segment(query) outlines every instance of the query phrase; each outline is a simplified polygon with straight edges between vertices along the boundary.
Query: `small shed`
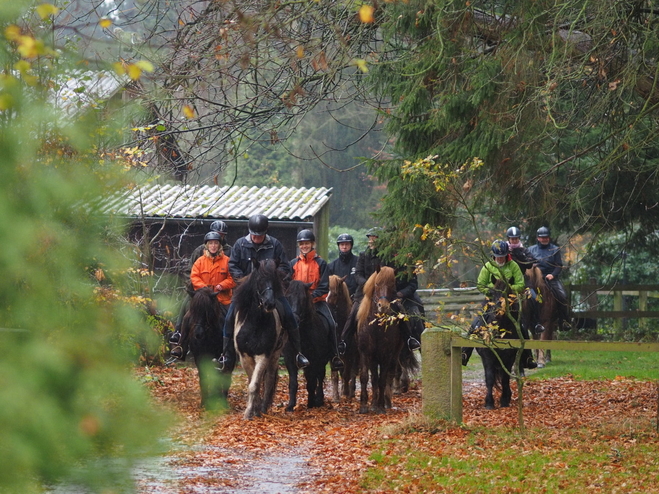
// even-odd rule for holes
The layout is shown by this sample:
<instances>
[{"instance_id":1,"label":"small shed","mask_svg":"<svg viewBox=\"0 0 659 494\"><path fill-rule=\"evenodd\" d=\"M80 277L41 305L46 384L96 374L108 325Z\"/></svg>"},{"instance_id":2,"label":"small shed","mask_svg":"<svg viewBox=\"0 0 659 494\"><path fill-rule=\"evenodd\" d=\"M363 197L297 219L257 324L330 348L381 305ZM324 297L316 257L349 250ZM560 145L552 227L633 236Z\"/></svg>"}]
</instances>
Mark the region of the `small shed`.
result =
<instances>
[{"instance_id":1,"label":"small shed","mask_svg":"<svg viewBox=\"0 0 659 494\"><path fill-rule=\"evenodd\" d=\"M249 217L255 214L265 214L269 219L269 233L281 241L290 259L297 255L296 235L299 231L306 228L314 230L317 240L317 252L326 259L328 250L329 202L332 192L332 188L313 188L173 185L154 184L139 187L102 201L99 207L101 213L123 217L130 221L130 239L140 245L150 244L151 265L154 269L178 272L186 265L193 250L201 244L213 221L222 219L228 226L227 242L232 245L236 240L248 233L247 224Z\"/></svg>"}]
</instances>

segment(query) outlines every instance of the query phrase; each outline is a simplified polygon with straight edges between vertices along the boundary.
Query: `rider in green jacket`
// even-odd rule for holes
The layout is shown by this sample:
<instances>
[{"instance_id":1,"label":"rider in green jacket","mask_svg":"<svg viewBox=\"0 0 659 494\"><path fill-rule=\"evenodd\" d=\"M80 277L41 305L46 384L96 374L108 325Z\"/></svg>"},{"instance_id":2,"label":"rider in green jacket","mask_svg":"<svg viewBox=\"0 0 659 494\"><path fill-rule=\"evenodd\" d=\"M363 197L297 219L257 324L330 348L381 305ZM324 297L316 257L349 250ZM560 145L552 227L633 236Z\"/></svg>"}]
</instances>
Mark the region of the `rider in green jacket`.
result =
<instances>
[{"instance_id":1,"label":"rider in green jacket","mask_svg":"<svg viewBox=\"0 0 659 494\"><path fill-rule=\"evenodd\" d=\"M507 285L506 293L521 294L526 289L524 278L519 265L511 259L508 244L502 240L495 240L492 245L492 261L488 261L480 271L477 283L477 288L488 298L497 281L502 279L506 281ZM522 366L531 369L538 367L529 350L525 350L522 355ZM484 324L484 314L478 314L472 322L469 332L471 334L476 332L478 328ZM473 351L473 347L466 347L462 349L462 365L466 365ZM523 338L528 338L528 332L522 327ZM483 307L487 305L487 299Z\"/></svg>"}]
</instances>

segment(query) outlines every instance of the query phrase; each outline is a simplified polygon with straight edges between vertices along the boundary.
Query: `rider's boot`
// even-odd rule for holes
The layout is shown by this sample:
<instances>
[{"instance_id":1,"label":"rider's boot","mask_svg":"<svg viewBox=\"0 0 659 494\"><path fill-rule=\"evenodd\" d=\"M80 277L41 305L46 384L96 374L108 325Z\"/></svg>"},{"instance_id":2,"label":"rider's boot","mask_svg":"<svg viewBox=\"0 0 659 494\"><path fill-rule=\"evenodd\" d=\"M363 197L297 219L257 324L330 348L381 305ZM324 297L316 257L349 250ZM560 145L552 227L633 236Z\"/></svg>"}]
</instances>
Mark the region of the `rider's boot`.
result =
<instances>
[{"instance_id":1,"label":"rider's boot","mask_svg":"<svg viewBox=\"0 0 659 494\"><path fill-rule=\"evenodd\" d=\"M299 329L297 323L294 319L291 321L287 321L285 324L288 334L290 342L296 352L296 364L299 369L307 367L310 364L307 358L302 354L301 349L301 345Z\"/></svg>"},{"instance_id":2,"label":"rider's boot","mask_svg":"<svg viewBox=\"0 0 659 494\"><path fill-rule=\"evenodd\" d=\"M538 367L538 365L533 357L531 350L525 349L522 353L521 360L521 364L522 368L530 369L534 369Z\"/></svg>"},{"instance_id":3,"label":"rider's boot","mask_svg":"<svg viewBox=\"0 0 659 494\"><path fill-rule=\"evenodd\" d=\"M461 356L461 360L462 366L466 366L473 352L474 348L472 347L465 347L463 348L462 349Z\"/></svg>"},{"instance_id":4,"label":"rider's boot","mask_svg":"<svg viewBox=\"0 0 659 494\"><path fill-rule=\"evenodd\" d=\"M345 355L346 349L347 349L347 345L345 340L341 340L338 344L338 347L339 355Z\"/></svg>"},{"instance_id":5,"label":"rider's boot","mask_svg":"<svg viewBox=\"0 0 659 494\"><path fill-rule=\"evenodd\" d=\"M234 344L233 340L233 336L225 336L223 339L223 351L218 361L219 367L221 371L227 372L231 372L235 366L236 360L236 356Z\"/></svg>"}]
</instances>

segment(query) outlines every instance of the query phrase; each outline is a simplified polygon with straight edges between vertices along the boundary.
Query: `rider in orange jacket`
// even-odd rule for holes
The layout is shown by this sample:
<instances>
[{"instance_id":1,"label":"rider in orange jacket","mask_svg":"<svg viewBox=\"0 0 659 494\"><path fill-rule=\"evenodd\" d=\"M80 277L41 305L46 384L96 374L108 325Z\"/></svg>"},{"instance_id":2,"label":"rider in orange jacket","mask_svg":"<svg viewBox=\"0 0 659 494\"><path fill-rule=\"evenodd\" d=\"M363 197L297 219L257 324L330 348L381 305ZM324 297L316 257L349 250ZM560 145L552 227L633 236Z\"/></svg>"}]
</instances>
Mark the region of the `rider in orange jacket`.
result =
<instances>
[{"instance_id":1,"label":"rider in orange jacket","mask_svg":"<svg viewBox=\"0 0 659 494\"><path fill-rule=\"evenodd\" d=\"M315 252L315 236L311 230L306 229L300 231L297 236L297 240L300 253L298 257L290 262L293 273L293 279L307 283L311 283L310 290L316 311L327 320L331 329L330 336L330 345L337 350L336 354L332 361L332 370L339 370L343 367L343 363L338 356L336 336L336 324L326 300L329 292L329 271L327 263Z\"/></svg>"}]
</instances>

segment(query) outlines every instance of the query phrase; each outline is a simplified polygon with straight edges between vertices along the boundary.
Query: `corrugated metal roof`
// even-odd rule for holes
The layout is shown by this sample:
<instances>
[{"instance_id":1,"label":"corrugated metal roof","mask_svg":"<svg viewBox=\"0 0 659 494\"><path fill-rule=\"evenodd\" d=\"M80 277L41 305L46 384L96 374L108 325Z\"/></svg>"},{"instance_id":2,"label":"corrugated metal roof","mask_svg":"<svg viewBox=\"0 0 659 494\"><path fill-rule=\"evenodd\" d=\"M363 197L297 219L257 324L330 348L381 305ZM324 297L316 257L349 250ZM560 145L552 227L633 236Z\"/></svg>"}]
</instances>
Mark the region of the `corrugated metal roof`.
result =
<instances>
[{"instance_id":1,"label":"corrugated metal roof","mask_svg":"<svg viewBox=\"0 0 659 494\"><path fill-rule=\"evenodd\" d=\"M108 71L83 71L79 70L65 73L57 79L58 90L50 96L51 101L69 117L73 117L86 110L103 104L123 88L129 80L126 76L120 76Z\"/></svg>"},{"instance_id":2,"label":"corrugated metal roof","mask_svg":"<svg viewBox=\"0 0 659 494\"><path fill-rule=\"evenodd\" d=\"M263 214L274 220L285 220L306 221L316 215L329 200L332 192L331 188L311 188L224 186L153 185L140 187L100 202L99 207L102 213L131 217L210 218L245 219L255 214Z\"/></svg>"}]
</instances>

